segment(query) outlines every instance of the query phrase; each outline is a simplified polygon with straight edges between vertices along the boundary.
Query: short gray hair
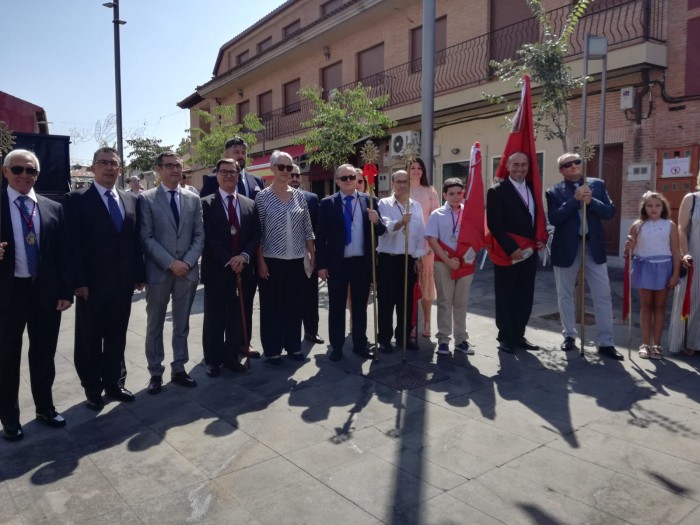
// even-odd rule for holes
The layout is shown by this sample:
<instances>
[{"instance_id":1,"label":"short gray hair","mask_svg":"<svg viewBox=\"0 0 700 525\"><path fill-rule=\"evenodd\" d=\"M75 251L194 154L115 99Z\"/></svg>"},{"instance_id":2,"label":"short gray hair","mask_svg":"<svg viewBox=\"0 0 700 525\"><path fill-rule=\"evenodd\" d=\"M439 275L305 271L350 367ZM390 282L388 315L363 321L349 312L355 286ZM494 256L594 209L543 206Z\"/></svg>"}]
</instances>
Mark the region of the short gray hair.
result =
<instances>
[{"instance_id":1,"label":"short gray hair","mask_svg":"<svg viewBox=\"0 0 700 525\"><path fill-rule=\"evenodd\" d=\"M29 157L35 164L37 171L40 171L40 163L38 158L34 152L24 149L15 149L6 155L3 162L3 167L6 167L10 165L14 157L23 156Z\"/></svg>"},{"instance_id":2,"label":"short gray hair","mask_svg":"<svg viewBox=\"0 0 700 525\"><path fill-rule=\"evenodd\" d=\"M353 171L353 174L357 174L355 172L355 168L352 164L348 163L338 166L335 172L335 178L337 178L341 169L349 169Z\"/></svg>"},{"instance_id":3,"label":"short gray hair","mask_svg":"<svg viewBox=\"0 0 700 525\"><path fill-rule=\"evenodd\" d=\"M281 156L288 156L291 160L291 155L289 155L289 153L284 152L280 150L274 150L270 157L270 167L274 166L278 163L277 162Z\"/></svg>"}]
</instances>

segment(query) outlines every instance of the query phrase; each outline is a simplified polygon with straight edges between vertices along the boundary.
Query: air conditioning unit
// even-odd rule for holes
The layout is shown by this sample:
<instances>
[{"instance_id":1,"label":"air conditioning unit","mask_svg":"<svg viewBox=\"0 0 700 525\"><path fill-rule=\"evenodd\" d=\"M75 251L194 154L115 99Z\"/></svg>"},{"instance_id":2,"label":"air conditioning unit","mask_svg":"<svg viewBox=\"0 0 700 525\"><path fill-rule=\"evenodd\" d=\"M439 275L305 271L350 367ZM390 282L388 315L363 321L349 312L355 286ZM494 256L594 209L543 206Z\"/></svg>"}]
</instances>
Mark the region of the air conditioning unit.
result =
<instances>
[{"instance_id":1,"label":"air conditioning unit","mask_svg":"<svg viewBox=\"0 0 700 525\"><path fill-rule=\"evenodd\" d=\"M401 155L407 144L412 143L419 149L420 145L420 132L416 131L407 131L403 132L392 134L390 146L390 152L393 158Z\"/></svg>"}]
</instances>

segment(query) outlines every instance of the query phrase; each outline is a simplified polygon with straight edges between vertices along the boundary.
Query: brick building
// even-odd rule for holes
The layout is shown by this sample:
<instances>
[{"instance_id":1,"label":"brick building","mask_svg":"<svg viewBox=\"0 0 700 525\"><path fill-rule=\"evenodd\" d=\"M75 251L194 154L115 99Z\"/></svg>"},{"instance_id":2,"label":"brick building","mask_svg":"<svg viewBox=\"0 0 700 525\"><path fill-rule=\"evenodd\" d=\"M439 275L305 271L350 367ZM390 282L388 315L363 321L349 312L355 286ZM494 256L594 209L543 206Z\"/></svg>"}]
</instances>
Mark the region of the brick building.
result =
<instances>
[{"instance_id":1,"label":"brick building","mask_svg":"<svg viewBox=\"0 0 700 525\"><path fill-rule=\"evenodd\" d=\"M380 162L380 174L387 175L401 163L394 155L398 137L419 139L421 111L420 90L421 74L422 0L289 0L226 43L219 50L212 77L177 105L184 108L210 109L218 105L237 105L239 117L249 112L257 112L266 126L252 150L254 169L265 176L270 151L283 148L302 161L303 149L289 145L302 131L299 124L309 118L309 103L296 95L301 86L316 85L327 91L360 82L377 93L390 95L385 111L399 124L381 144L385 153ZM698 165L700 94L700 0L596 0L570 40L569 59L573 73L582 73L585 33L608 37L608 73L603 177L620 212L606 231L610 254L617 255L631 221L636 217L638 199L647 188L657 188L667 194L677 207L683 194L693 187ZM482 98L483 92L517 98L519 89L494 80L489 61L513 57L522 44L543 37L524 0L436 0L435 114L433 180L438 189L445 177L466 174L470 144L479 139L482 145L486 179L490 181L506 140L502 107L487 104ZM600 88L600 61L589 62L593 81L589 84L587 136L594 143L599 142ZM559 141L537 141L545 188L560 179L555 163L563 148ZM332 174L306 164L313 191L323 195L333 192ZM556 29L560 30L573 2L565 0L542 0ZM581 143L581 97L578 93L571 102L572 125L568 144ZM597 159L589 165L589 174L598 174ZM380 190L387 189L385 177L380 177ZM192 127L201 125L192 111Z\"/></svg>"}]
</instances>

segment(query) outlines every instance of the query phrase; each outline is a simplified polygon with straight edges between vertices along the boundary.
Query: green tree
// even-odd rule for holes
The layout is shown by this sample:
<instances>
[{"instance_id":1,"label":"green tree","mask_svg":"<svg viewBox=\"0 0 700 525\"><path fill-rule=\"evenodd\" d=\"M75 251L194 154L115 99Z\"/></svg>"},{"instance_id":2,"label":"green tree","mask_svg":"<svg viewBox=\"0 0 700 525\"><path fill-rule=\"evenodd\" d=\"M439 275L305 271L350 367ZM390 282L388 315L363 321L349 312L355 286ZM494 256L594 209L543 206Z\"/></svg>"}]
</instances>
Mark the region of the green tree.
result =
<instances>
[{"instance_id":1,"label":"green tree","mask_svg":"<svg viewBox=\"0 0 700 525\"><path fill-rule=\"evenodd\" d=\"M213 166L222 157L225 142L234 136L240 136L251 146L257 142L256 134L264 129L263 124L257 115L253 113L246 114L242 124L236 122L236 109L234 105L216 107L209 113L200 109L196 110L196 114L201 122L206 123L211 130L206 131L198 127L189 130L190 140L184 141L178 149L181 155L187 152L191 154L190 164L205 167ZM211 124L216 120L215 126Z\"/></svg>"},{"instance_id":2,"label":"green tree","mask_svg":"<svg viewBox=\"0 0 700 525\"><path fill-rule=\"evenodd\" d=\"M524 74L529 74L533 82L540 86L541 92L533 111L535 130L543 133L546 140L560 139L564 151L568 151L567 136L570 123L568 102L573 92L583 86L583 77L574 77L565 61L569 39L588 7L595 0L578 0L573 7L559 36L555 35L552 23L542 5L540 0L527 0L527 4L539 22L544 35L543 42L525 44L517 52L519 56L517 60L507 59L501 62L491 61L490 65L495 69L495 74L498 79L505 82L519 81ZM482 96L493 103L502 103L504 98L484 93ZM514 106L508 106L508 110L513 110Z\"/></svg>"},{"instance_id":3,"label":"green tree","mask_svg":"<svg viewBox=\"0 0 700 525\"><path fill-rule=\"evenodd\" d=\"M4 153L11 151L15 143L15 137L12 132L4 121L0 121L0 159Z\"/></svg>"},{"instance_id":4,"label":"green tree","mask_svg":"<svg viewBox=\"0 0 700 525\"><path fill-rule=\"evenodd\" d=\"M333 91L326 101L322 96L322 91L315 86L303 88L298 92L301 97L312 101L311 118L301 125L308 130L305 135L293 140L293 144L304 145L310 162L321 164L324 168L332 170L349 159L355 152L355 144L364 137L383 137L387 129L397 124L380 110L388 101L388 95L374 97L370 97L370 89L358 84L355 88Z\"/></svg>"},{"instance_id":5,"label":"green tree","mask_svg":"<svg viewBox=\"0 0 700 525\"><path fill-rule=\"evenodd\" d=\"M145 172L153 169L155 164L156 157L163 151L172 150L173 146L161 146L162 140L153 138L134 138L125 140L131 149L127 157L129 160L127 170Z\"/></svg>"}]
</instances>

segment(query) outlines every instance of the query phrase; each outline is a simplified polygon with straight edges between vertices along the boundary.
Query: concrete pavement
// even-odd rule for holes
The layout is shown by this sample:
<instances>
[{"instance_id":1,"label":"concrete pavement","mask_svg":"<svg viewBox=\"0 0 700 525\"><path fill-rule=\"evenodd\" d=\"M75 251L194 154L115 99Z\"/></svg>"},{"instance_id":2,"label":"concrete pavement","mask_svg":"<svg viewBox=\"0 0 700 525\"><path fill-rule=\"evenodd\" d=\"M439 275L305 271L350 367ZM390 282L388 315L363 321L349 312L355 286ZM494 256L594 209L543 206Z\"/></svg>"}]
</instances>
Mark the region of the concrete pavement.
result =
<instances>
[{"instance_id":1,"label":"concrete pavement","mask_svg":"<svg viewBox=\"0 0 700 525\"><path fill-rule=\"evenodd\" d=\"M621 363L599 358L590 345L584 358L557 350L561 340L559 322L546 318L557 312L553 273L546 269L539 271L533 318L527 337L544 349L510 355L497 353L493 317L492 272L488 266L474 278L467 325L476 346L476 356L435 357L435 340L420 338L420 351L408 353L408 367L401 369L401 354L382 355L378 364L360 360L346 347L343 361L329 362L326 345L303 345L310 358L305 364L287 360L278 368L254 360L250 374L207 378L201 359L202 289L198 293L191 320L190 347L192 374L200 385L191 390L167 383L159 396L146 395L148 376L144 354L145 312L143 294L135 295L128 339L128 386L138 397L133 404L110 403L100 414L87 410L72 360L74 309L64 316L56 361L55 402L68 421L66 429L50 429L34 421L25 357L20 397L25 439L17 444L0 441L0 524L42 523L409 524L700 524L700 359L679 357L647 362L627 353L627 327L620 324L621 270L611 268L616 308L617 345L627 358ZM394 379L410 375L430 384L400 391L366 377L396 365ZM322 292L320 333L327 340L327 299ZM253 345L260 350L258 327L254 328ZM639 330L634 328L633 345L639 345Z\"/></svg>"}]
</instances>

